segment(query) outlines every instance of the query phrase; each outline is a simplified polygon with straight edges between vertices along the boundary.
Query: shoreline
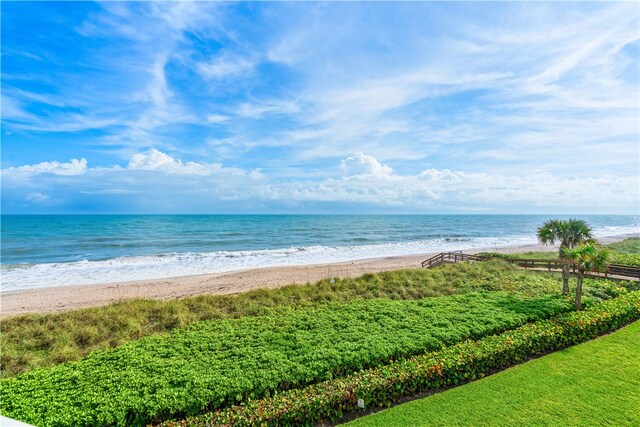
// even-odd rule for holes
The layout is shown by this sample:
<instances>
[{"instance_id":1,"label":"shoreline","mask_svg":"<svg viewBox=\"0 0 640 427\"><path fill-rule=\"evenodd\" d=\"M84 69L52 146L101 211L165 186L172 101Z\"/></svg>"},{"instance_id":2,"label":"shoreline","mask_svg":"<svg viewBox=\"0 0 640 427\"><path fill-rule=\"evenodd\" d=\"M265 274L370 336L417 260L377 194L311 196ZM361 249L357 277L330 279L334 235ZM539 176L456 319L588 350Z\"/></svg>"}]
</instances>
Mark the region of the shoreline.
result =
<instances>
[{"instance_id":1,"label":"shoreline","mask_svg":"<svg viewBox=\"0 0 640 427\"><path fill-rule=\"evenodd\" d=\"M311 283L328 278L355 277L368 273L373 273L406 268L419 268L421 261L440 252L432 252L410 255L365 259L352 261L294 266L267 267L206 274L88 285L71 285L19 291L12 291L0 294L0 318L15 316L30 313L52 313L84 308L96 307L133 299L152 299L165 300L200 295L225 295L241 293L261 288L271 289L290 285ZM471 254L487 251L505 253L558 250L553 246L545 246L537 244L484 248L462 251ZM599 238L600 243L610 243L620 241L630 237L638 237L638 234L625 234Z\"/></svg>"}]
</instances>

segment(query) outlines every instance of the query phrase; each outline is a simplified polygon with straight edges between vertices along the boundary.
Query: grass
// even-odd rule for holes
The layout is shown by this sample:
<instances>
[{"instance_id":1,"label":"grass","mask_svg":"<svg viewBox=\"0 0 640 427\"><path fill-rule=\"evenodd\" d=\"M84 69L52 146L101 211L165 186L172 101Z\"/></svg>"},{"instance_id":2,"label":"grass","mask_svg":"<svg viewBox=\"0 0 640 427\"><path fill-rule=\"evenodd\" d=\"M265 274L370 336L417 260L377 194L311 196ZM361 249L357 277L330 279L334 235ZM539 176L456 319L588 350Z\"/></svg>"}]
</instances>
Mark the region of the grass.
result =
<instances>
[{"instance_id":1,"label":"grass","mask_svg":"<svg viewBox=\"0 0 640 427\"><path fill-rule=\"evenodd\" d=\"M520 270L503 262L448 265L428 270L421 269L401 270L376 274L367 274L357 278L337 279L334 284L325 279L314 284L296 285L270 290L257 290L234 296L200 296L167 301L147 300L133 300L102 307L77 310L53 314L34 314L17 316L0 321L2 336L2 352L0 359L3 377L8 377L37 368L80 359L93 351L112 348L143 337L170 331L197 321L260 315L270 308L315 306L329 302L349 301L355 299L386 298L396 300L405 300L482 291L503 291L533 296L557 293L562 286L558 275L534 273Z\"/></svg>"},{"instance_id":2,"label":"grass","mask_svg":"<svg viewBox=\"0 0 640 427\"><path fill-rule=\"evenodd\" d=\"M298 309L274 309L269 315L199 322L169 333L145 338L108 351L96 352L82 360L32 371L0 382L3 392L2 413L38 425L145 425L149 422L183 414L191 415L245 401L247 397L258 398L270 395L273 391L299 387L388 363L390 359L395 360L440 349L467 339L475 340L572 310L571 304L559 295L528 298L511 295L504 292L477 292L468 294L404 301L384 299L356 300L345 303L330 303L318 308Z\"/></svg>"},{"instance_id":3,"label":"grass","mask_svg":"<svg viewBox=\"0 0 640 427\"><path fill-rule=\"evenodd\" d=\"M620 254L640 254L640 238L629 238L620 242L612 243L606 246L611 249Z\"/></svg>"},{"instance_id":4,"label":"grass","mask_svg":"<svg viewBox=\"0 0 640 427\"><path fill-rule=\"evenodd\" d=\"M355 427L398 426L468 426L472 425L495 426L547 426L640 425L640 349L640 322L636 322L607 336L548 355L475 382L361 418L348 425Z\"/></svg>"},{"instance_id":5,"label":"grass","mask_svg":"<svg viewBox=\"0 0 640 427\"><path fill-rule=\"evenodd\" d=\"M559 258L558 251L529 251L531 252L516 253L510 254L506 254L491 252L482 252L477 255L487 255L502 259L536 259L553 260Z\"/></svg>"}]
</instances>

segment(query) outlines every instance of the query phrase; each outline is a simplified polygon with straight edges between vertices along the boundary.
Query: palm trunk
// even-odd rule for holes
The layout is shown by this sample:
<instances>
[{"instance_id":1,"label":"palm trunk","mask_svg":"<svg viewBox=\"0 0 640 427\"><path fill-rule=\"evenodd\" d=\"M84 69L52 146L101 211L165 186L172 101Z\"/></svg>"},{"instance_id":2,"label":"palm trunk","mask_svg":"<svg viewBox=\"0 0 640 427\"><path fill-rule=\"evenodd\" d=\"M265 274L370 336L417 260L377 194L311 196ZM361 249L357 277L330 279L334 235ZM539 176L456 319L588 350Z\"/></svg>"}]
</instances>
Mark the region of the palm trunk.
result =
<instances>
[{"instance_id":1,"label":"palm trunk","mask_svg":"<svg viewBox=\"0 0 640 427\"><path fill-rule=\"evenodd\" d=\"M580 311L581 307L582 287L583 278L583 275L584 271L580 270L579 269L577 276L576 296L575 303L575 309Z\"/></svg>"},{"instance_id":2,"label":"palm trunk","mask_svg":"<svg viewBox=\"0 0 640 427\"><path fill-rule=\"evenodd\" d=\"M569 293L570 261L565 257L564 250L570 247L564 244L561 244L559 250L559 258L561 262L562 268L562 274L563 286L562 293L567 296Z\"/></svg>"},{"instance_id":3,"label":"palm trunk","mask_svg":"<svg viewBox=\"0 0 640 427\"><path fill-rule=\"evenodd\" d=\"M566 260L562 260L562 274L563 286L562 293L566 295L569 294L569 285L570 267Z\"/></svg>"}]
</instances>

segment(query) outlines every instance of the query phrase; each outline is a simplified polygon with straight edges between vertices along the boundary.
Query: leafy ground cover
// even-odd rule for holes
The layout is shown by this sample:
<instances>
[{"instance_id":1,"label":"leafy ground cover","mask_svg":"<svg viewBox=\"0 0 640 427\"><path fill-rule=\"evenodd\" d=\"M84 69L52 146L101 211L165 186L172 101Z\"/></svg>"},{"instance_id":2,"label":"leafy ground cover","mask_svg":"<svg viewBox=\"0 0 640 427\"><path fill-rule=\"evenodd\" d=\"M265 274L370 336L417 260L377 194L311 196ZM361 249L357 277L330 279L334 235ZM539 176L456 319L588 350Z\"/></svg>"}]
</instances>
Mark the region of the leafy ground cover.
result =
<instances>
[{"instance_id":1,"label":"leafy ground cover","mask_svg":"<svg viewBox=\"0 0 640 427\"><path fill-rule=\"evenodd\" d=\"M356 278L337 279L334 283L324 280L314 284L294 285L272 290L258 290L234 296L200 296L168 301L146 300L127 301L103 307L77 310L54 314L17 316L0 321L2 335L1 372L4 378L37 368L80 359L93 351L115 347L146 336L169 331L197 321L259 315L274 307L311 307L334 301L347 301L357 298L387 298L397 300L407 300L472 292L482 290L516 292L531 296L560 293L561 281L556 274L542 274L519 270L510 265L496 261L486 263L446 265L433 269L413 269L366 275Z\"/></svg>"},{"instance_id":2,"label":"leafy ground cover","mask_svg":"<svg viewBox=\"0 0 640 427\"><path fill-rule=\"evenodd\" d=\"M470 294L404 301L384 299L356 300L345 303L328 303L320 307L304 309L276 308L267 315L195 323L169 333L144 338L108 351L98 351L79 361L35 370L1 382L3 398L0 404L3 414L38 425L143 425L148 422L182 414L192 414L270 395L274 391L297 387L376 366L404 357L435 350L468 339L476 339L570 310L570 303L560 296L522 297L500 292L479 292Z\"/></svg>"},{"instance_id":3,"label":"leafy ground cover","mask_svg":"<svg viewBox=\"0 0 640 427\"><path fill-rule=\"evenodd\" d=\"M640 317L640 292L627 292L621 289L619 297L602 302L582 311L563 314L553 318L528 324L516 329L483 338L477 341L466 341L429 354L421 355L352 374L348 376L311 385L304 388L285 391L270 397L248 401L242 404L177 421L166 422L162 426L169 427L199 426L289 426L314 425L321 420L333 420L341 418L345 412L359 412L359 399L363 401L366 408L387 407L404 397L427 391L435 391L484 377L497 369L505 368L524 361L531 357L554 351L589 340L620 328ZM479 412L491 411L491 407L478 403L475 409ZM519 388L527 387L527 383L518 383ZM457 425L454 419L451 425Z\"/></svg>"},{"instance_id":4,"label":"leafy ground cover","mask_svg":"<svg viewBox=\"0 0 640 427\"><path fill-rule=\"evenodd\" d=\"M633 266L640 267L640 254L614 254L611 261L612 263L617 264Z\"/></svg>"},{"instance_id":5,"label":"leafy ground cover","mask_svg":"<svg viewBox=\"0 0 640 427\"><path fill-rule=\"evenodd\" d=\"M379 413L359 419L348 425L355 427L394 426L453 426L457 425L512 426L608 425L623 426L640 425L640 357L640 322L636 322L616 332L604 337L548 355L469 384L389 409Z\"/></svg>"}]
</instances>

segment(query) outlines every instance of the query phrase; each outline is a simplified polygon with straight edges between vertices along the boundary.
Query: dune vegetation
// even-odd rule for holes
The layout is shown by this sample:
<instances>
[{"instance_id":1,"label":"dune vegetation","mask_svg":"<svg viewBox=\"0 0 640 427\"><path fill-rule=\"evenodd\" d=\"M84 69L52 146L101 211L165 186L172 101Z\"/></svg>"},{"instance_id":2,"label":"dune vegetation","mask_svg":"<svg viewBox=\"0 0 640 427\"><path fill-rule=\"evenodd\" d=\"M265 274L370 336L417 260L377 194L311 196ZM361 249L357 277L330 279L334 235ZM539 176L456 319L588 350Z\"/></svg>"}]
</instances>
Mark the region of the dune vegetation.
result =
<instances>
[{"instance_id":1,"label":"dune vegetation","mask_svg":"<svg viewBox=\"0 0 640 427\"><path fill-rule=\"evenodd\" d=\"M622 241L613 243L606 245L610 249L614 251L619 254L640 254L640 238L629 238Z\"/></svg>"},{"instance_id":2,"label":"dune vegetation","mask_svg":"<svg viewBox=\"0 0 640 427\"><path fill-rule=\"evenodd\" d=\"M408 300L481 291L503 291L533 296L558 293L560 283L557 274L539 274L521 270L502 262L476 264L445 265L433 270L417 269L368 274L355 278L324 280L314 284L294 285L269 290L263 289L232 296L206 295L166 301L152 300L130 300L106 306L51 314L33 314L17 316L1 320L2 340L2 353L0 357L3 378L36 368L79 359L96 350L111 348L154 334L167 332L194 322L265 314L268 309L276 307L311 307L328 302L349 301L355 299L387 298L397 300ZM600 286L586 284L595 293L599 293Z\"/></svg>"}]
</instances>

